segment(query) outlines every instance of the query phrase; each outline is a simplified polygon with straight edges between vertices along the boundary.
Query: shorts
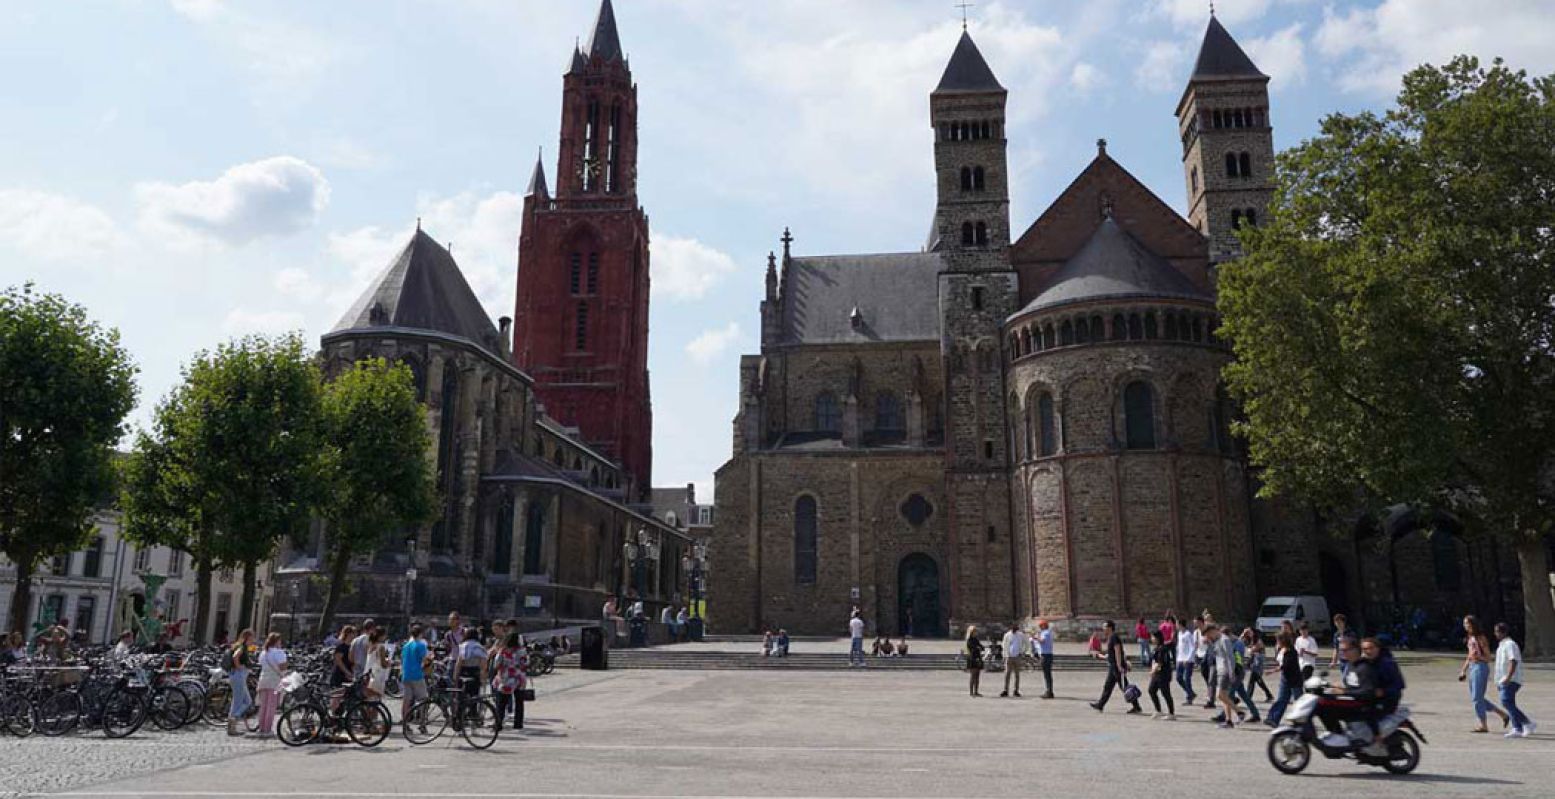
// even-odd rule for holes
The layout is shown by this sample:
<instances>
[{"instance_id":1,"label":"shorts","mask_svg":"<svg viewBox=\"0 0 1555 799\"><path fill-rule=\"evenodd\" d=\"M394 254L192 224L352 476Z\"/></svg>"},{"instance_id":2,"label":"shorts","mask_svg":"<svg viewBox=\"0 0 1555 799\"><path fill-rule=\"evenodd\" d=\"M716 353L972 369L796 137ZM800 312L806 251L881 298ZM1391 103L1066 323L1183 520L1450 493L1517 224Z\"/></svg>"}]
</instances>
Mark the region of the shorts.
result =
<instances>
[{"instance_id":1,"label":"shorts","mask_svg":"<svg viewBox=\"0 0 1555 799\"><path fill-rule=\"evenodd\" d=\"M402 699L407 703L411 704L428 698L429 694L425 680L416 680L412 681L402 681L401 685L402 691Z\"/></svg>"}]
</instances>

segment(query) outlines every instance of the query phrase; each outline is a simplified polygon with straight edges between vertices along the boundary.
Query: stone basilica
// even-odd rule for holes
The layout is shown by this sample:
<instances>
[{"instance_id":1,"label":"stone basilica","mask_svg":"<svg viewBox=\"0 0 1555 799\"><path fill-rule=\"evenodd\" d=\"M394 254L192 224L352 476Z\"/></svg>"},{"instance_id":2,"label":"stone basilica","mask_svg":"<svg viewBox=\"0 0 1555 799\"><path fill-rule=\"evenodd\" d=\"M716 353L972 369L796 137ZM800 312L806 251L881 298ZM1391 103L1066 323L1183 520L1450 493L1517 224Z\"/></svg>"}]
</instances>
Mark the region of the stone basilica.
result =
<instances>
[{"instance_id":1,"label":"stone basilica","mask_svg":"<svg viewBox=\"0 0 1555 799\"><path fill-rule=\"evenodd\" d=\"M741 358L741 406L734 421L733 456L717 473L712 587L721 630L781 626L795 632L839 635L852 605L861 607L873 630L929 635L1037 615L1071 626L1081 618L1149 616L1209 607L1230 618L1248 618L1265 586L1254 580L1254 561L1300 550L1294 535L1262 543L1245 458L1229 437L1218 372L1231 353L1216 337L1215 264L1237 256L1236 226L1257 223L1272 193L1273 152L1266 77L1213 17L1176 112L1189 210L1186 220L1099 147L1095 157L1042 215L1017 235L1009 221L1004 88L965 31L929 100L938 200L929 239L920 252L833 256L796 255L785 233L781 256L769 257L761 319L761 352ZM1316 590L1316 554L1283 559L1284 590Z\"/></svg>"}]
</instances>

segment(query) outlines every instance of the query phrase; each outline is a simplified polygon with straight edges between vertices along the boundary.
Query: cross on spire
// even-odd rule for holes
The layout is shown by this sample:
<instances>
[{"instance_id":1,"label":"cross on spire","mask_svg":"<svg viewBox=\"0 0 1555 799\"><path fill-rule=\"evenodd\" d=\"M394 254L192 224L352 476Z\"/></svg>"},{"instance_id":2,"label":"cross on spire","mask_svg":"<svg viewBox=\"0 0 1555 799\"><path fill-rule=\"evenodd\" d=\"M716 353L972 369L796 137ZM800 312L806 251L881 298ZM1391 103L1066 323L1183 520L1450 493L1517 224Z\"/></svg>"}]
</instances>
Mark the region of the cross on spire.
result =
<instances>
[{"instance_id":1,"label":"cross on spire","mask_svg":"<svg viewBox=\"0 0 1555 799\"><path fill-rule=\"evenodd\" d=\"M963 30L966 31L968 26L968 20L967 9L975 4L973 3L963 2L956 5L961 11L963 26Z\"/></svg>"}]
</instances>

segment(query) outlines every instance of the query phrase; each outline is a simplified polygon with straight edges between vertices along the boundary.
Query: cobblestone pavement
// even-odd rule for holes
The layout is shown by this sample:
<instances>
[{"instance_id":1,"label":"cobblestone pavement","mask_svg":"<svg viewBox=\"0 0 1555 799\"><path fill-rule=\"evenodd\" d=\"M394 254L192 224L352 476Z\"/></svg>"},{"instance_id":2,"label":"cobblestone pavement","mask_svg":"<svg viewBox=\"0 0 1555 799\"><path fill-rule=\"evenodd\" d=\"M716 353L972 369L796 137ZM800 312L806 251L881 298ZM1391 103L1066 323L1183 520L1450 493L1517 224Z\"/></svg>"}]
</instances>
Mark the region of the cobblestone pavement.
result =
<instances>
[{"instance_id":1,"label":"cobblestone pavement","mask_svg":"<svg viewBox=\"0 0 1555 799\"><path fill-rule=\"evenodd\" d=\"M182 767L195 767L282 746L278 743L244 738L230 738L221 730L204 727L111 740L94 733L58 738L35 736L25 739L0 736L0 797L12 797L32 793L53 792Z\"/></svg>"}]
</instances>

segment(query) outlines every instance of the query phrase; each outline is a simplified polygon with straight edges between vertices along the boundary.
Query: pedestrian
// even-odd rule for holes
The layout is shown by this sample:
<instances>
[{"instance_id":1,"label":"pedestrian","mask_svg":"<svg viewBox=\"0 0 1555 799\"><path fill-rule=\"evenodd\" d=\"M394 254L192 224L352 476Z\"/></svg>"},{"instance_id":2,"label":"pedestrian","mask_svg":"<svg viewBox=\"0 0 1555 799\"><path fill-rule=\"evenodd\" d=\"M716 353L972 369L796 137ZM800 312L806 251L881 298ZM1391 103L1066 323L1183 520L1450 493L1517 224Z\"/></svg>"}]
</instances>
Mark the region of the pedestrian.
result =
<instances>
[{"instance_id":1,"label":"pedestrian","mask_svg":"<svg viewBox=\"0 0 1555 799\"><path fill-rule=\"evenodd\" d=\"M371 644L373 633L378 629L374 620L369 618L362 623L358 635L350 641L349 654L353 678L361 677L368 672L368 651Z\"/></svg>"},{"instance_id":2,"label":"pedestrian","mask_svg":"<svg viewBox=\"0 0 1555 799\"><path fill-rule=\"evenodd\" d=\"M1467 654L1458 678L1460 682L1467 680L1471 704L1479 723L1472 733L1488 733L1487 720L1487 711L1492 711L1501 718L1504 729L1510 722L1509 715L1485 698L1492 660L1488 638L1483 630L1476 616L1469 615L1464 617L1462 624L1466 639Z\"/></svg>"},{"instance_id":3,"label":"pedestrian","mask_svg":"<svg viewBox=\"0 0 1555 799\"><path fill-rule=\"evenodd\" d=\"M1314 672L1319 655L1317 642L1310 632L1310 628L1308 622L1302 622L1299 628L1299 634L1295 640L1295 649L1301 669L1303 682L1311 677Z\"/></svg>"},{"instance_id":4,"label":"pedestrian","mask_svg":"<svg viewBox=\"0 0 1555 799\"><path fill-rule=\"evenodd\" d=\"M1194 618L1192 627L1183 626L1176 633L1176 654L1175 663L1176 681L1183 690L1186 704L1190 706L1194 704L1196 697L1192 682L1200 646L1200 628L1203 623L1199 620Z\"/></svg>"},{"instance_id":5,"label":"pedestrian","mask_svg":"<svg viewBox=\"0 0 1555 799\"><path fill-rule=\"evenodd\" d=\"M1246 708L1252 722L1261 722L1260 715L1252 699L1247 683L1246 673L1249 658L1247 641L1249 640L1251 631L1245 627L1242 634L1234 637L1228 636L1233 655L1231 692L1234 702L1239 700Z\"/></svg>"},{"instance_id":6,"label":"pedestrian","mask_svg":"<svg viewBox=\"0 0 1555 799\"><path fill-rule=\"evenodd\" d=\"M346 625L341 630L332 654L329 681L330 688L339 688L350 684L353 678L353 671L351 663L351 642L356 638L356 628L352 625ZM331 710L337 710L340 703L339 692L331 692L338 694L331 700Z\"/></svg>"},{"instance_id":7,"label":"pedestrian","mask_svg":"<svg viewBox=\"0 0 1555 799\"><path fill-rule=\"evenodd\" d=\"M1001 643L1006 665L1004 687L1000 697L1011 697L1010 685L1012 676L1014 680L1013 697L1020 698L1020 675L1023 658L1029 645L1029 640L1018 619L1005 634Z\"/></svg>"},{"instance_id":8,"label":"pedestrian","mask_svg":"<svg viewBox=\"0 0 1555 799\"><path fill-rule=\"evenodd\" d=\"M1231 641L1218 626L1211 622L1206 624L1204 630L1207 643L1207 655L1215 663L1212 701L1217 700L1223 709L1219 721L1222 728L1231 728L1235 726L1233 719L1236 712L1233 706L1231 695L1235 684L1235 654Z\"/></svg>"},{"instance_id":9,"label":"pedestrian","mask_svg":"<svg viewBox=\"0 0 1555 799\"><path fill-rule=\"evenodd\" d=\"M401 681L402 698L400 715L402 722L410 718L412 706L429 696L425 678L425 668L431 661L427 644L423 639L424 629L419 623L413 623L410 628L409 639L400 647Z\"/></svg>"},{"instance_id":10,"label":"pedestrian","mask_svg":"<svg viewBox=\"0 0 1555 799\"><path fill-rule=\"evenodd\" d=\"M1121 685L1125 694L1125 698L1132 706L1127 714L1142 714L1142 709L1138 703L1137 693L1132 699L1128 699L1128 688L1127 675L1129 668L1125 645L1117 633L1115 623L1108 619L1103 626L1103 634L1106 640L1103 646L1108 670L1102 693L1097 702L1089 703L1091 707L1099 712L1103 712L1113 690Z\"/></svg>"},{"instance_id":11,"label":"pedestrian","mask_svg":"<svg viewBox=\"0 0 1555 799\"><path fill-rule=\"evenodd\" d=\"M1329 668L1339 667L1341 674L1349 668L1349 662L1338 657L1342 641L1346 639L1358 644L1360 639L1348 627L1346 614L1338 613L1333 616L1333 652Z\"/></svg>"},{"instance_id":12,"label":"pedestrian","mask_svg":"<svg viewBox=\"0 0 1555 799\"><path fill-rule=\"evenodd\" d=\"M1176 643L1176 633L1178 626L1177 618L1170 610L1157 628L1161 632L1164 645L1175 647Z\"/></svg>"},{"instance_id":13,"label":"pedestrian","mask_svg":"<svg viewBox=\"0 0 1555 799\"><path fill-rule=\"evenodd\" d=\"M1509 626L1503 621L1495 625L1494 631L1499 641L1495 662L1495 676L1502 705L1509 717L1511 729L1503 736L1509 738L1531 736L1535 731L1538 725L1517 706L1516 697L1522 685L1523 659L1519 645L1511 638Z\"/></svg>"},{"instance_id":14,"label":"pedestrian","mask_svg":"<svg viewBox=\"0 0 1555 799\"><path fill-rule=\"evenodd\" d=\"M967 669L969 676L969 694L973 697L980 697L980 679L984 664L983 656L984 648L982 643L977 634L976 626L968 626L965 642L965 650Z\"/></svg>"},{"instance_id":15,"label":"pedestrian","mask_svg":"<svg viewBox=\"0 0 1555 799\"><path fill-rule=\"evenodd\" d=\"M1279 681L1278 694L1265 719L1267 725L1273 727L1278 725L1290 701L1296 697L1303 688L1304 684L1299 658L1295 650L1295 642L1291 632L1283 631L1276 636L1275 662L1279 672Z\"/></svg>"},{"instance_id":16,"label":"pedestrian","mask_svg":"<svg viewBox=\"0 0 1555 799\"><path fill-rule=\"evenodd\" d=\"M492 658L491 679L491 693L497 709L495 727L499 733L509 705L514 706L514 728L522 728L521 704L514 692L524 690L526 679L525 668L525 654L519 643L519 635L515 632L508 632Z\"/></svg>"},{"instance_id":17,"label":"pedestrian","mask_svg":"<svg viewBox=\"0 0 1555 799\"><path fill-rule=\"evenodd\" d=\"M1272 701L1274 697L1265 682L1264 673L1266 665L1266 654L1265 645L1260 635L1251 628L1246 628L1243 635L1245 644L1248 650L1246 691L1251 694L1255 685L1262 690L1265 702Z\"/></svg>"},{"instance_id":18,"label":"pedestrian","mask_svg":"<svg viewBox=\"0 0 1555 799\"><path fill-rule=\"evenodd\" d=\"M440 657L447 660L450 664L458 658L458 649L463 640L464 628L462 624L462 618L458 611L451 611L447 618L448 626L439 643Z\"/></svg>"},{"instance_id":19,"label":"pedestrian","mask_svg":"<svg viewBox=\"0 0 1555 799\"><path fill-rule=\"evenodd\" d=\"M1150 679L1148 689L1155 712L1152 718L1157 719L1164 718L1161 709L1161 698L1165 699L1166 711L1164 716L1165 720L1175 720L1175 709L1171 689L1171 685L1175 671L1175 648L1167 644L1160 630L1151 633L1153 648L1150 661Z\"/></svg>"},{"instance_id":20,"label":"pedestrian","mask_svg":"<svg viewBox=\"0 0 1555 799\"><path fill-rule=\"evenodd\" d=\"M1213 708L1216 700L1215 659L1209 650L1211 640L1209 636L1205 634L1213 622L1207 609L1200 616L1201 627L1196 656L1199 672L1206 686L1206 701L1203 707L1207 709Z\"/></svg>"},{"instance_id":21,"label":"pedestrian","mask_svg":"<svg viewBox=\"0 0 1555 799\"><path fill-rule=\"evenodd\" d=\"M1150 665L1150 632L1144 616L1137 619L1134 631L1139 653L1141 669L1147 669Z\"/></svg>"},{"instance_id":22,"label":"pedestrian","mask_svg":"<svg viewBox=\"0 0 1555 799\"><path fill-rule=\"evenodd\" d=\"M776 648L778 657L787 657L789 653L790 639L789 635L786 629L780 629L778 635Z\"/></svg>"},{"instance_id":23,"label":"pedestrian","mask_svg":"<svg viewBox=\"0 0 1555 799\"><path fill-rule=\"evenodd\" d=\"M386 628L375 627L369 638L365 653L365 673L368 677L368 684L366 688L366 697L378 701L386 692L390 665L385 639L387 634Z\"/></svg>"},{"instance_id":24,"label":"pedestrian","mask_svg":"<svg viewBox=\"0 0 1555 799\"><path fill-rule=\"evenodd\" d=\"M231 700L227 723L227 734L233 736L243 734L240 725L245 715L252 705L247 683L247 649L253 643L254 633L251 629L246 629L241 632L235 645L227 654L227 673L231 694Z\"/></svg>"},{"instance_id":25,"label":"pedestrian","mask_svg":"<svg viewBox=\"0 0 1555 799\"><path fill-rule=\"evenodd\" d=\"M1044 679L1045 691L1040 698L1047 699L1054 698L1052 674L1053 656L1053 633L1048 622L1044 619L1038 619L1038 632L1033 638L1033 650L1039 659Z\"/></svg>"},{"instance_id":26,"label":"pedestrian","mask_svg":"<svg viewBox=\"0 0 1555 799\"><path fill-rule=\"evenodd\" d=\"M457 676L458 684L471 699L479 696L482 686L487 682L487 652L480 642L479 632L472 627L465 627L462 632L460 645L456 653L453 672Z\"/></svg>"},{"instance_id":27,"label":"pedestrian","mask_svg":"<svg viewBox=\"0 0 1555 799\"><path fill-rule=\"evenodd\" d=\"M287 658L281 635L277 632L272 632L267 635L263 649L259 657L260 675L257 686L259 711L257 737L268 738L275 734L276 720L276 713L280 700L280 690L282 679L288 671Z\"/></svg>"},{"instance_id":28,"label":"pedestrian","mask_svg":"<svg viewBox=\"0 0 1555 799\"><path fill-rule=\"evenodd\" d=\"M858 609L854 609L848 623L850 638L850 652L849 661L851 666L865 666L863 640L864 638L865 624Z\"/></svg>"}]
</instances>

